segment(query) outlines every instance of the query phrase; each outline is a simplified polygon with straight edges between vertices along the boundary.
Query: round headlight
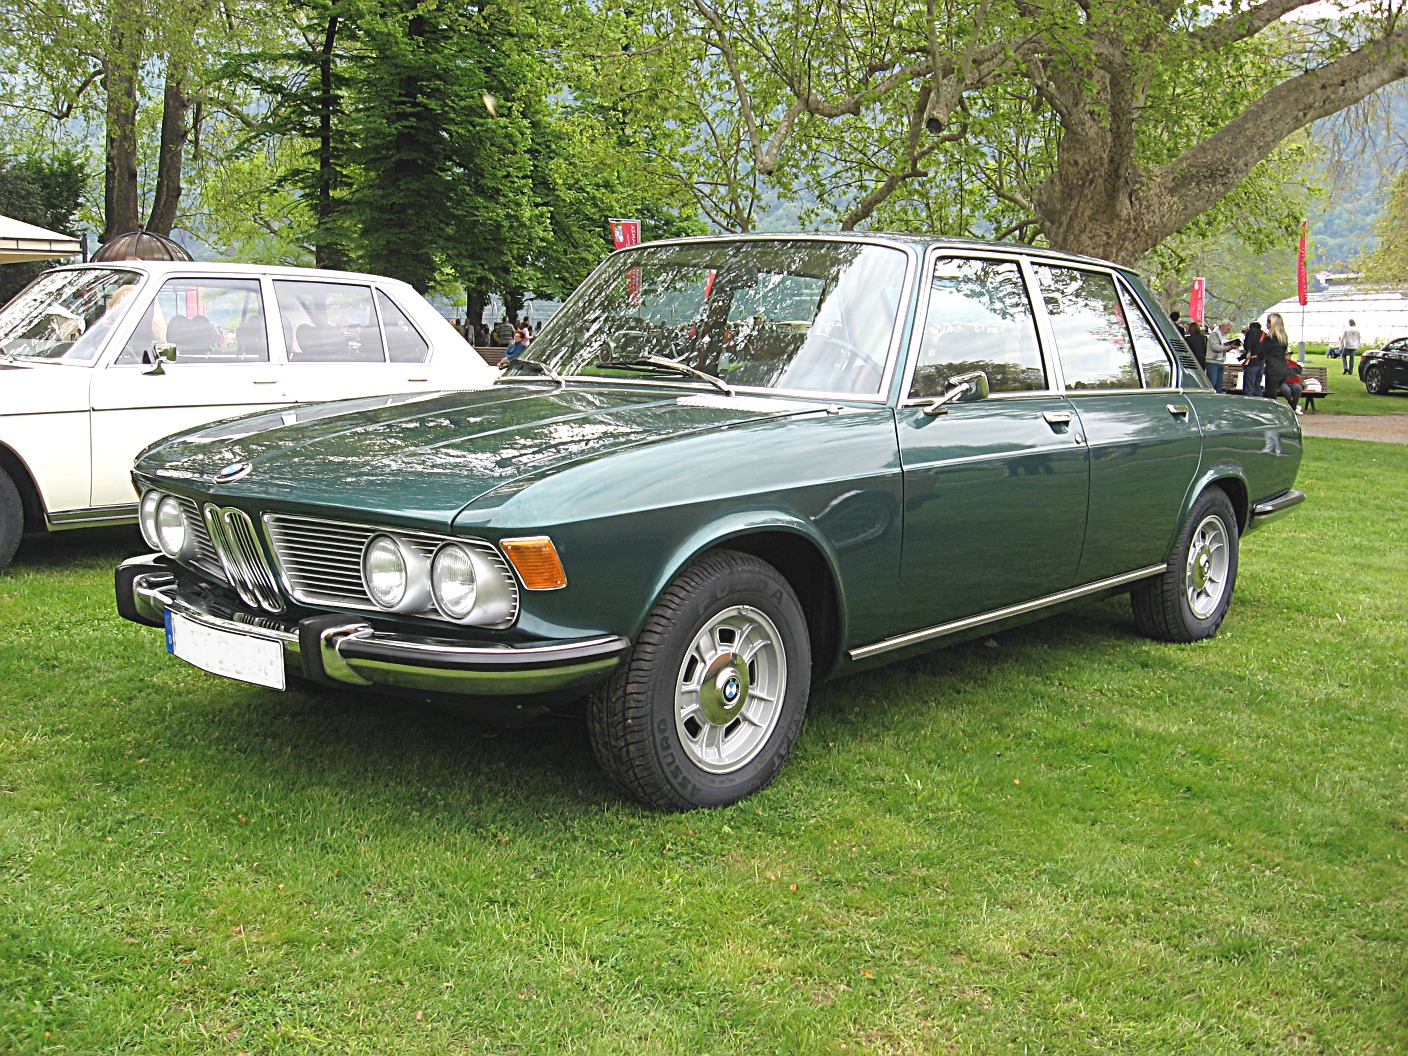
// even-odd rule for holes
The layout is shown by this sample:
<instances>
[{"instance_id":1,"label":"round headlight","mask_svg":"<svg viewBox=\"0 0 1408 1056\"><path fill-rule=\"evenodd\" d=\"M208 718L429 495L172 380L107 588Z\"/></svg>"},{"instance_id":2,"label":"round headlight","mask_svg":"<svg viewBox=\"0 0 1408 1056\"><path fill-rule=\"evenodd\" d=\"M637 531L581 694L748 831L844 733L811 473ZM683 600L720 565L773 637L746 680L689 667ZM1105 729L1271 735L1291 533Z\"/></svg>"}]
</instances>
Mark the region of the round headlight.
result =
<instances>
[{"instance_id":1,"label":"round headlight","mask_svg":"<svg viewBox=\"0 0 1408 1056\"><path fill-rule=\"evenodd\" d=\"M185 514L179 502L174 496L166 495L157 502L154 517L154 532L159 548L169 557L175 558L181 555L186 545L189 535Z\"/></svg>"},{"instance_id":2,"label":"round headlight","mask_svg":"<svg viewBox=\"0 0 1408 1056\"><path fill-rule=\"evenodd\" d=\"M405 598L409 579L406 558L399 543L388 535L376 535L368 542L363 552L362 565L363 581L369 595L376 604L387 609L396 609Z\"/></svg>"},{"instance_id":3,"label":"round headlight","mask_svg":"<svg viewBox=\"0 0 1408 1056\"><path fill-rule=\"evenodd\" d=\"M156 531L156 508L163 496L161 492L151 488L143 494L139 508L139 524L143 537L148 545L159 550L161 546Z\"/></svg>"},{"instance_id":4,"label":"round headlight","mask_svg":"<svg viewBox=\"0 0 1408 1056\"><path fill-rule=\"evenodd\" d=\"M458 544L449 543L442 546L436 553L432 563L431 576L434 601L442 613L451 619L461 620L467 617L474 609L478 592L478 585L473 562L467 550Z\"/></svg>"}]
</instances>

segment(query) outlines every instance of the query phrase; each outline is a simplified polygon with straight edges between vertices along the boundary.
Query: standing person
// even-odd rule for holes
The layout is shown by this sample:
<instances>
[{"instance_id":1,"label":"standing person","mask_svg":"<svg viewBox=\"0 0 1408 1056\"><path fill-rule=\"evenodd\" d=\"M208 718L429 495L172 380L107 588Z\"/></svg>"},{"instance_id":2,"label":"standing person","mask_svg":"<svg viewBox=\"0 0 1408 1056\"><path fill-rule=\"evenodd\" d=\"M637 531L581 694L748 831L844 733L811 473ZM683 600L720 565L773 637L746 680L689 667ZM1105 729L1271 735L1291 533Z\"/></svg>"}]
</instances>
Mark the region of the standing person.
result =
<instances>
[{"instance_id":1,"label":"standing person","mask_svg":"<svg viewBox=\"0 0 1408 1056\"><path fill-rule=\"evenodd\" d=\"M1207 367L1207 359L1208 341L1201 325L1196 320L1189 320L1186 325L1185 341L1201 367L1206 371Z\"/></svg>"},{"instance_id":2,"label":"standing person","mask_svg":"<svg viewBox=\"0 0 1408 1056\"><path fill-rule=\"evenodd\" d=\"M1351 375L1354 371L1354 361L1362 342L1361 334L1356 327L1356 321L1351 317L1348 327L1343 333L1340 340L1340 346L1344 375Z\"/></svg>"},{"instance_id":3,"label":"standing person","mask_svg":"<svg viewBox=\"0 0 1408 1056\"><path fill-rule=\"evenodd\" d=\"M1259 350L1265 366L1265 384L1264 395L1273 399L1285 394L1297 413L1301 413L1296 396L1282 393L1282 387L1293 372L1288 357L1288 339L1280 313L1271 313L1268 317L1266 329L1259 345Z\"/></svg>"},{"instance_id":4,"label":"standing person","mask_svg":"<svg viewBox=\"0 0 1408 1056\"><path fill-rule=\"evenodd\" d=\"M1224 379L1225 365L1230 348L1228 342L1228 335L1231 329L1230 321L1225 320L1208 331L1207 339L1206 368L1215 391L1221 393L1224 387Z\"/></svg>"},{"instance_id":5,"label":"standing person","mask_svg":"<svg viewBox=\"0 0 1408 1056\"><path fill-rule=\"evenodd\" d=\"M504 346L510 345L514 339L516 327L509 320L506 313L494 326L492 332L492 337L494 344Z\"/></svg>"},{"instance_id":6,"label":"standing person","mask_svg":"<svg viewBox=\"0 0 1408 1056\"><path fill-rule=\"evenodd\" d=\"M1260 348L1263 338L1263 331L1259 321L1253 320L1244 331L1242 345L1243 349L1242 360L1244 367L1242 377L1242 391L1246 396L1261 396L1263 391L1263 381L1265 362L1260 353Z\"/></svg>"}]
</instances>

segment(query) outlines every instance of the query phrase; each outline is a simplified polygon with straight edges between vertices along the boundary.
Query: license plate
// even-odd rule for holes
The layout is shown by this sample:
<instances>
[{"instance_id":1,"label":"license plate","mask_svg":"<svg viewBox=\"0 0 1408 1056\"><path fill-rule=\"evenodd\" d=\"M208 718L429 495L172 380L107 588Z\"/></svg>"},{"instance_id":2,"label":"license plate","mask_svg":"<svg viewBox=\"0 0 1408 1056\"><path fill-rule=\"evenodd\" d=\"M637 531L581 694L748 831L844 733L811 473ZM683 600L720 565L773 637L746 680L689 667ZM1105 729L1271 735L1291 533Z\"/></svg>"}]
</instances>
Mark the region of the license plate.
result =
<instances>
[{"instance_id":1,"label":"license plate","mask_svg":"<svg viewBox=\"0 0 1408 1056\"><path fill-rule=\"evenodd\" d=\"M282 644L278 641L248 634L207 627L169 610L165 611L166 643L170 653L207 672L269 688L284 690L286 686Z\"/></svg>"}]
</instances>

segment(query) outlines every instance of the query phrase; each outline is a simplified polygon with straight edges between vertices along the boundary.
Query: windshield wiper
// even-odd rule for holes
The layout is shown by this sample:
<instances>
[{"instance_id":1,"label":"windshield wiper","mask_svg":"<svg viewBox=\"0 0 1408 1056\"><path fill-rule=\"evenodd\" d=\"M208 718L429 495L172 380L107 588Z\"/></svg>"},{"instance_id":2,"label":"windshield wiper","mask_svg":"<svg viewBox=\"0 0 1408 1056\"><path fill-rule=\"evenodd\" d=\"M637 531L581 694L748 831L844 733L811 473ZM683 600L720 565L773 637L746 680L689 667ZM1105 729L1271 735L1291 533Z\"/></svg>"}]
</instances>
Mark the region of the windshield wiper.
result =
<instances>
[{"instance_id":1,"label":"windshield wiper","mask_svg":"<svg viewBox=\"0 0 1408 1056\"><path fill-rule=\"evenodd\" d=\"M544 363L519 357L510 361L505 369L507 370L519 365L535 368L540 373L544 375L557 384L561 389L567 385L566 379Z\"/></svg>"},{"instance_id":2,"label":"windshield wiper","mask_svg":"<svg viewBox=\"0 0 1408 1056\"><path fill-rule=\"evenodd\" d=\"M718 377L678 361L655 355L650 355L624 361L598 361L598 367L643 370L666 370L702 380L726 395L733 396L734 392L730 386Z\"/></svg>"}]
</instances>

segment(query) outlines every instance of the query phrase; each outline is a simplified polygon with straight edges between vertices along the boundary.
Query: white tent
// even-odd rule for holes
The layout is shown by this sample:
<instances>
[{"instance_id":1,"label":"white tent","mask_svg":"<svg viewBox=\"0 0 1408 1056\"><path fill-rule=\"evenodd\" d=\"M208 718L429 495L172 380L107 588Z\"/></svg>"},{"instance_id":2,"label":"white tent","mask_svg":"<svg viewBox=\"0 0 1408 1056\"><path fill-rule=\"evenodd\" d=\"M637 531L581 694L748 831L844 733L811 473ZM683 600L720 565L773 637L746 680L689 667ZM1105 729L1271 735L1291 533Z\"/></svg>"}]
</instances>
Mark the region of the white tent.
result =
<instances>
[{"instance_id":1,"label":"white tent","mask_svg":"<svg viewBox=\"0 0 1408 1056\"><path fill-rule=\"evenodd\" d=\"M0 264L45 260L79 255L81 249L77 239L0 215Z\"/></svg>"}]
</instances>

